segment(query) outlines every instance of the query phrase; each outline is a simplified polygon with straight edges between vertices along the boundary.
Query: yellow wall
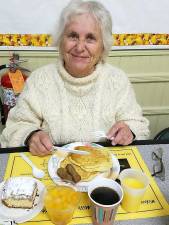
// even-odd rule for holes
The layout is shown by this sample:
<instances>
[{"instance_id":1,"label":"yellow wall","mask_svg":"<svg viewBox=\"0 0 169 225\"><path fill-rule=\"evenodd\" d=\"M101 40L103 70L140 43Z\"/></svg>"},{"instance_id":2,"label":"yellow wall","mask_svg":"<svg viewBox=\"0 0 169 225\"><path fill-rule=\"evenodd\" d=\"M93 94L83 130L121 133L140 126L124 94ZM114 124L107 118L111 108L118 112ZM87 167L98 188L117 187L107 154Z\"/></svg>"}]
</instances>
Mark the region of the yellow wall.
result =
<instances>
[{"instance_id":1,"label":"yellow wall","mask_svg":"<svg viewBox=\"0 0 169 225\"><path fill-rule=\"evenodd\" d=\"M140 105L142 106L144 114L150 121L151 137L154 137L156 133L165 128L165 127L169 127L169 50L165 49L161 50L121 50L111 51L108 59L109 63L110 63L122 69L126 72L134 87L136 93L136 97ZM21 64L31 70L37 69L36 68L49 63L55 62L58 55L57 51L16 51L16 53L19 53L21 59L23 58L28 60L28 62ZM0 51L0 65L8 63L9 51ZM5 69L0 71L1 75L5 70Z\"/></svg>"}]
</instances>

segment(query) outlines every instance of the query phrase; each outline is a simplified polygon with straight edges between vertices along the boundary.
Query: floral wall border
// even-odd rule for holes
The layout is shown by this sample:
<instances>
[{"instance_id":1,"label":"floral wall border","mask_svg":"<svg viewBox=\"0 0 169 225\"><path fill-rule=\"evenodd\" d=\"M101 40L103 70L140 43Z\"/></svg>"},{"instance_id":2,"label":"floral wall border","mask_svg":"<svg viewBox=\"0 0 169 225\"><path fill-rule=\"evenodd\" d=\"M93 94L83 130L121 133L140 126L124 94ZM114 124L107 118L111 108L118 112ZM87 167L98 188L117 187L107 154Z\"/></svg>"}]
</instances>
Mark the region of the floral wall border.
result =
<instances>
[{"instance_id":1,"label":"floral wall border","mask_svg":"<svg viewBox=\"0 0 169 225\"><path fill-rule=\"evenodd\" d=\"M144 45L169 45L169 34L162 34L144 33L140 33L138 34L112 34L112 46L125 46ZM46 47L50 47L52 44L52 36L49 34L0 34L0 46L25 46Z\"/></svg>"}]
</instances>

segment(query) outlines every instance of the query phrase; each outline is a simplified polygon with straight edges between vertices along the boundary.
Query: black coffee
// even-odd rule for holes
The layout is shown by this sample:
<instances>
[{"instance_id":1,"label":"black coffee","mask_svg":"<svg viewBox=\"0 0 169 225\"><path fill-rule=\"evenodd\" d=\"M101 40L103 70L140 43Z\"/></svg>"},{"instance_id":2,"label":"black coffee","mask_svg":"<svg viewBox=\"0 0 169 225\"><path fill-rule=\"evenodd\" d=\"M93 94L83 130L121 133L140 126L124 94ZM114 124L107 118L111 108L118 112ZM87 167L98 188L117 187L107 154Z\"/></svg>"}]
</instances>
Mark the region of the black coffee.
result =
<instances>
[{"instance_id":1,"label":"black coffee","mask_svg":"<svg viewBox=\"0 0 169 225\"><path fill-rule=\"evenodd\" d=\"M96 202L100 204L107 205L111 205L117 203L120 199L120 198L117 192L114 190L108 187L99 187L95 189L94 189L91 194L91 198Z\"/></svg>"}]
</instances>

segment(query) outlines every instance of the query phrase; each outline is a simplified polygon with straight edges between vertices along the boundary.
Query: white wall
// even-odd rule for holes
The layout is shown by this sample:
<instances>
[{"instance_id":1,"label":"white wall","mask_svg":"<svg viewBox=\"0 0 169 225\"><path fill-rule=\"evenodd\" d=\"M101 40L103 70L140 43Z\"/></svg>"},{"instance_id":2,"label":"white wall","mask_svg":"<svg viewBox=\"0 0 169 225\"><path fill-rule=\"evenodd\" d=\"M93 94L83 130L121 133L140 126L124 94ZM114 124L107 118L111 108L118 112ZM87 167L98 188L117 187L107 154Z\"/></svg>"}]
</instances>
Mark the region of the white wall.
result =
<instances>
[{"instance_id":1,"label":"white wall","mask_svg":"<svg viewBox=\"0 0 169 225\"><path fill-rule=\"evenodd\" d=\"M18 33L23 34L28 33L32 34L37 33L52 33L55 31L55 27L62 8L70 1L68 0L26 0L1 0L0 3L1 4L0 11L0 34L5 33ZM169 25L168 27L169 15L168 11L169 9L169 0L104 0L98 0L101 2L111 11L112 16L114 25L113 28L113 33L169 33Z\"/></svg>"}]
</instances>

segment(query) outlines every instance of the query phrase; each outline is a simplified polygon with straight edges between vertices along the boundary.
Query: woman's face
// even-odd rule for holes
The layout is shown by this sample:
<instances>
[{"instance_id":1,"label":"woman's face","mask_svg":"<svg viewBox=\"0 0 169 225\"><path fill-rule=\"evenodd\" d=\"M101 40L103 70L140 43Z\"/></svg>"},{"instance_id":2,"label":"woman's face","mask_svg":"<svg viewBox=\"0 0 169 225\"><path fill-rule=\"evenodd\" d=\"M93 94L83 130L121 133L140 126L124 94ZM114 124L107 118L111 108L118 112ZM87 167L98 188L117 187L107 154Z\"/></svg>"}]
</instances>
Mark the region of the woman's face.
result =
<instances>
[{"instance_id":1,"label":"woman's face","mask_svg":"<svg viewBox=\"0 0 169 225\"><path fill-rule=\"evenodd\" d=\"M103 50L103 44L101 32L100 27L94 18L88 14L81 14L83 15L78 15L73 17L67 25L64 31L63 39L61 43L61 49L63 56L64 64L66 69L68 73L75 77L83 77L88 75L92 73L95 68L95 66L101 58Z\"/></svg>"}]
</instances>

